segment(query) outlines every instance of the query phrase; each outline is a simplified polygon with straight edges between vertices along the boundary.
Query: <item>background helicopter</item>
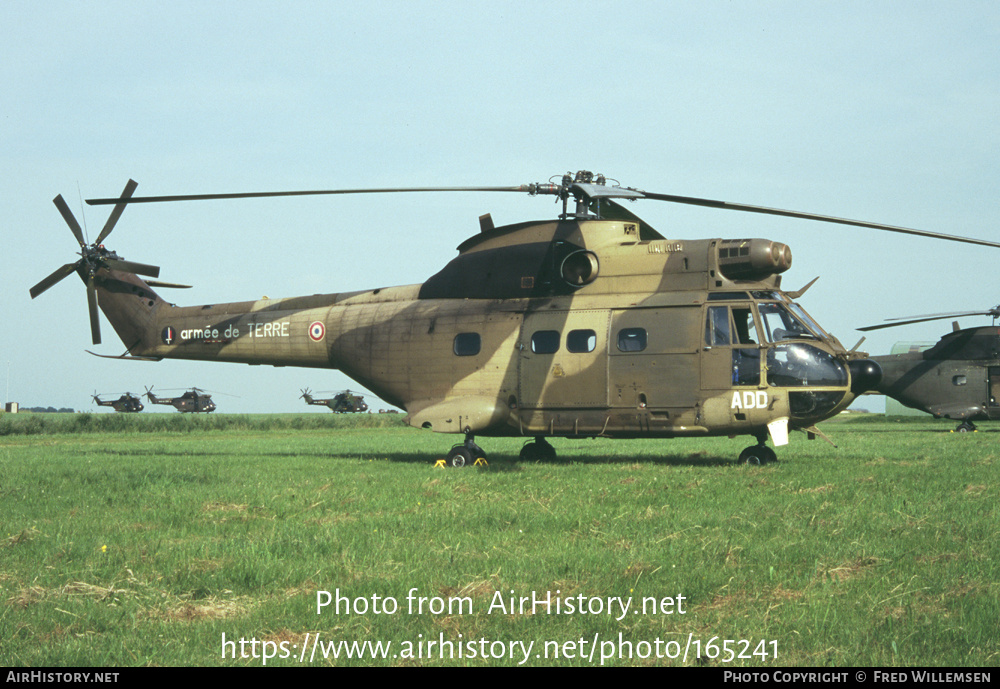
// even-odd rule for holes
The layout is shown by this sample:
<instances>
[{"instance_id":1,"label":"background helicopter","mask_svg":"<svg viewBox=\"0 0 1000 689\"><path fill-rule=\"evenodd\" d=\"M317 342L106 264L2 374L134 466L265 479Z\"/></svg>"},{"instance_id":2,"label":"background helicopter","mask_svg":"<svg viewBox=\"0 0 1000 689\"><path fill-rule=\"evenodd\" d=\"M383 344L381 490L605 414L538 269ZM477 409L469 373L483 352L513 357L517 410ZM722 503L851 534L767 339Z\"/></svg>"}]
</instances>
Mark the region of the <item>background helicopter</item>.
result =
<instances>
[{"instance_id":1,"label":"background helicopter","mask_svg":"<svg viewBox=\"0 0 1000 689\"><path fill-rule=\"evenodd\" d=\"M208 413L217 409L216 405L212 400L211 395L198 388L192 388L178 397L168 398L161 398L154 395L151 388L147 388L146 395L150 402L154 404L174 406L179 412L190 413L203 412Z\"/></svg>"},{"instance_id":2,"label":"background helicopter","mask_svg":"<svg viewBox=\"0 0 1000 689\"><path fill-rule=\"evenodd\" d=\"M480 233L459 245L459 256L422 284L300 297L181 307L164 302L137 274L159 274L156 267L126 262L97 243L87 246L60 196L54 201L80 244L81 260L61 267L30 290L33 298L75 271L87 286L93 340L100 340L97 303L128 348L124 359L178 358L242 363L338 368L383 399L408 411L407 422L415 427L465 435L465 443L452 448L447 461L458 467L484 455L474 436L510 435L534 438L521 452L525 460L555 456L545 437L652 437L752 435L758 443L740 453L740 461L763 463L776 458L766 441L786 445L789 429L818 434L815 424L840 412L879 380L878 366L859 352L847 350L794 302L805 290L782 292L780 275L792 265L788 246L763 239L667 239L619 203L645 199L836 223L998 247L998 243L830 216L643 191L611 184L602 176L582 171L538 183L501 187L423 187L131 197L136 185L131 179L120 197L88 200L88 204L115 206L99 240L105 239L129 203L283 196L443 191L510 192L556 196L563 208L557 219L495 227L489 214L480 218Z\"/></svg>"},{"instance_id":3,"label":"background helicopter","mask_svg":"<svg viewBox=\"0 0 1000 689\"><path fill-rule=\"evenodd\" d=\"M935 417L959 420L958 433L975 430L975 421L1000 419L1000 331L995 322L1000 315L1000 305L985 311L959 312L891 319L887 323L859 328L864 332L930 321L987 314L993 318L993 325L961 329L955 320L952 332L945 335L931 348L920 351L870 357L881 366L883 375L875 390L909 407L929 413Z\"/></svg>"},{"instance_id":4,"label":"background helicopter","mask_svg":"<svg viewBox=\"0 0 1000 689\"><path fill-rule=\"evenodd\" d=\"M363 397L355 394L351 390L347 390L337 393L333 398L317 399L312 397L309 389L303 389L301 397L310 405L316 405L327 406L335 413L341 413L364 412L368 411L368 406L364 401Z\"/></svg>"},{"instance_id":5,"label":"background helicopter","mask_svg":"<svg viewBox=\"0 0 1000 689\"><path fill-rule=\"evenodd\" d=\"M93 396L94 402L99 406L111 406L116 412L129 413L135 413L140 412L145 408L141 402L139 397L129 392L121 393L121 396L115 400L101 400L99 395L95 392Z\"/></svg>"}]
</instances>

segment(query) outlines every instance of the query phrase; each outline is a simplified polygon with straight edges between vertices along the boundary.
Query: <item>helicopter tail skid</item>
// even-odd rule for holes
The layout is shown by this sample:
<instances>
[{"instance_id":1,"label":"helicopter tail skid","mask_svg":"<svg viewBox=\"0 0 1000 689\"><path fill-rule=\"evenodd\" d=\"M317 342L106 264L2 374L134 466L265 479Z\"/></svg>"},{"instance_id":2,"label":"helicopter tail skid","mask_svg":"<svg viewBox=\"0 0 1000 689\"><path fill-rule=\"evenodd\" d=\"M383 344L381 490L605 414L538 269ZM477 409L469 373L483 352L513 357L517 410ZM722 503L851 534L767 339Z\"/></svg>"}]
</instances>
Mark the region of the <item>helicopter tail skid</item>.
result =
<instances>
[{"instance_id":1,"label":"helicopter tail skid","mask_svg":"<svg viewBox=\"0 0 1000 689\"><path fill-rule=\"evenodd\" d=\"M162 357L139 356L128 354L128 353L120 355L107 355L99 354L90 350L85 350L87 353L97 357L111 359L135 361L157 362L162 360Z\"/></svg>"}]
</instances>

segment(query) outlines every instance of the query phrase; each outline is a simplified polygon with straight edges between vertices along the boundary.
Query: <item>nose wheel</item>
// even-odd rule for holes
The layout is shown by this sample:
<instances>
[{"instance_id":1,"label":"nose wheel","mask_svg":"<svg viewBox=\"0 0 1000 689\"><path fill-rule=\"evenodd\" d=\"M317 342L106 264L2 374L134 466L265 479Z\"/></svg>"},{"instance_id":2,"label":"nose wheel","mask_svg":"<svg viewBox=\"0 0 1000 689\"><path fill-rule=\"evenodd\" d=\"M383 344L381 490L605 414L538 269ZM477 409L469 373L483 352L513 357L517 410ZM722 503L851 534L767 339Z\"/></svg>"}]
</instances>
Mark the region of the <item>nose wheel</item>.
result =
<instances>
[{"instance_id":1,"label":"nose wheel","mask_svg":"<svg viewBox=\"0 0 1000 689\"><path fill-rule=\"evenodd\" d=\"M474 441L474 435L468 434L463 444L453 446L446 457L446 464L450 467L459 468L474 464L477 459L485 459L485 453Z\"/></svg>"}]
</instances>

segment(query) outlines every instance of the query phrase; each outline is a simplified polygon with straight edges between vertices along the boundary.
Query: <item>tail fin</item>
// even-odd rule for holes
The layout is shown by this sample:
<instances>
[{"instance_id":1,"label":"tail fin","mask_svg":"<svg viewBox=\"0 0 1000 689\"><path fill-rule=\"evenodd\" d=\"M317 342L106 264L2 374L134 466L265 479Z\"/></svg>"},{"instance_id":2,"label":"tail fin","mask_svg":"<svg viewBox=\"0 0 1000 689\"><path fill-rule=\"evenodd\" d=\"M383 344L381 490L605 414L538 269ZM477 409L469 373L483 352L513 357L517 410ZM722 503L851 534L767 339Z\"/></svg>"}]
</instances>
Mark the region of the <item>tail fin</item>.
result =
<instances>
[{"instance_id":1,"label":"tail fin","mask_svg":"<svg viewBox=\"0 0 1000 689\"><path fill-rule=\"evenodd\" d=\"M170 306L154 290L134 273L114 270L98 271L95 281L99 307L131 354L140 355L156 347L159 335L156 331L156 313L161 308Z\"/></svg>"}]
</instances>

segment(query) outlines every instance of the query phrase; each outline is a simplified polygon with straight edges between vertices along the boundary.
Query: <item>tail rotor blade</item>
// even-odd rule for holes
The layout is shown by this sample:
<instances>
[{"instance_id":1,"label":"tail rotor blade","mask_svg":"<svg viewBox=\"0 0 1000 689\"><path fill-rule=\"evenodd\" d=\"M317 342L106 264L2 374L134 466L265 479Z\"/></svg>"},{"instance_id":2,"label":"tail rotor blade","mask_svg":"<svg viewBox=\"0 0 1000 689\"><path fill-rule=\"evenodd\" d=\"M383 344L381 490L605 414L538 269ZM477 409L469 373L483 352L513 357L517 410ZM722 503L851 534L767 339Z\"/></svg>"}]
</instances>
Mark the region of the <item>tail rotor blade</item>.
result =
<instances>
[{"instance_id":1,"label":"tail rotor blade","mask_svg":"<svg viewBox=\"0 0 1000 689\"><path fill-rule=\"evenodd\" d=\"M114 228L116 224L127 204L127 200L131 197L137 187L137 183L130 178L121 196L122 201L116 204L113 209L102 231L95 242L95 244L101 244Z\"/></svg>"},{"instance_id":2,"label":"tail rotor blade","mask_svg":"<svg viewBox=\"0 0 1000 689\"><path fill-rule=\"evenodd\" d=\"M76 238L82 249L86 246L82 229L69 208L62 196L60 194L52 200Z\"/></svg>"},{"instance_id":3,"label":"tail rotor blade","mask_svg":"<svg viewBox=\"0 0 1000 689\"><path fill-rule=\"evenodd\" d=\"M95 346L101 343L100 327L98 311L98 299L93 275L91 275L88 280L87 284L88 302L92 335L92 341Z\"/></svg>"},{"instance_id":4,"label":"tail rotor blade","mask_svg":"<svg viewBox=\"0 0 1000 689\"><path fill-rule=\"evenodd\" d=\"M30 296L33 299L69 275L73 273L79 264L78 263L67 264L61 267L48 276L30 289Z\"/></svg>"},{"instance_id":5,"label":"tail rotor blade","mask_svg":"<svg viewBox=\"0 0 1000 689\"><path fill-rule=\"evenodd\" d=\"M105 258L104 262L111 268L155 278L159 276L159 267L145 264L117 259Z\"/></svg>"}]
</instances>

